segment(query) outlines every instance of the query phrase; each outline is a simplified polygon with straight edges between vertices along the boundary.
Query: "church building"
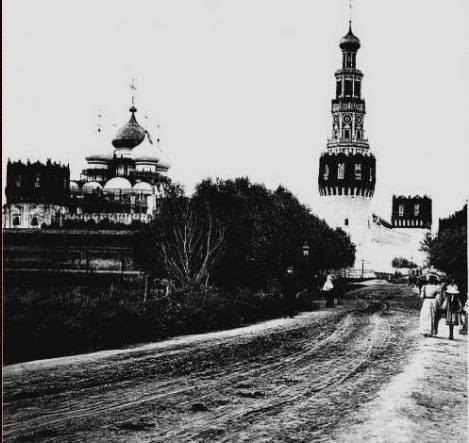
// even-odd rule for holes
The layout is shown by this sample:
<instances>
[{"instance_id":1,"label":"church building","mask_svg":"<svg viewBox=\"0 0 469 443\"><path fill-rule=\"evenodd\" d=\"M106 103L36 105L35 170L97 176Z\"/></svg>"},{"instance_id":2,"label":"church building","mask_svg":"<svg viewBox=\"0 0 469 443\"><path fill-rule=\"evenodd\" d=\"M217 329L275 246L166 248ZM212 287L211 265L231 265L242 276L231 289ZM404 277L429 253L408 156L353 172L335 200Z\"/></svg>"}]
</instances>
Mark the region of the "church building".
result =
<instances>
[{"instance_id":1,"label":"church building","mask_svg":"<svg viewBox=\"0 0 469 443\"><path fill-rule=\"evenodd\" d=\"M97 223L105 221L127 225L137 221L145 223L149 221L157 208L159 199L163 198L170 181L167 174L170 164L166 156L159 146L160 141L158 137L155 144L149 131L138 123L135 115L137 111L132 99L129 121L122 127L112 139L104 138L99 126L95 140L96 148L94 153L86 157L87 167L83 170L79 179L70 180L70 172L69 167L47 161L45 165L39 162L24 164L20 161L7 163L6 204L3 209L3 228L39 228L43 225L62 226L68 222L87 222L91 220Z\"/></svg>"}]
</instances>

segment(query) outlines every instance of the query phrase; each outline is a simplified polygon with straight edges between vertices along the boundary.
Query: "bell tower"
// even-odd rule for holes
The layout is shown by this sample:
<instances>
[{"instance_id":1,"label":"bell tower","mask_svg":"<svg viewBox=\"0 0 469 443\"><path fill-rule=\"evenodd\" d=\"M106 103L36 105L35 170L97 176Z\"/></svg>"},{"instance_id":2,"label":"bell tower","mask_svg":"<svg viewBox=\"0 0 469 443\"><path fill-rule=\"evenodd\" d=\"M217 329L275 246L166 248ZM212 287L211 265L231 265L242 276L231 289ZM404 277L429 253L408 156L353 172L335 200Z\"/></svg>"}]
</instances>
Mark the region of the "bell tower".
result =
<instances>
[{"instance_id":1,"label":"bell tower","mask_svg":"<svg viewBox=\"0 0 469 443\"><path fill-rule=\"evenodd\" d=\"M318 183L323 216L332 227L339 227L350 234L352 240L357 247L357 260L360 254L360 246L364 242L371 223L371 210L370 205L374 192L376 180L376 160L370 149L365 133L364 125L365 113L365 101L362 97L362 86L363 74L356 66L356 58L361 41L353 34L350 20L348 33L340 41L339 45L342 52L342 68L335 72L336 86L335 97L332 101L331 113L332 117L331 135L327 143L327 150L321 154L320 159Z\"/></svg>"}]
</instances>

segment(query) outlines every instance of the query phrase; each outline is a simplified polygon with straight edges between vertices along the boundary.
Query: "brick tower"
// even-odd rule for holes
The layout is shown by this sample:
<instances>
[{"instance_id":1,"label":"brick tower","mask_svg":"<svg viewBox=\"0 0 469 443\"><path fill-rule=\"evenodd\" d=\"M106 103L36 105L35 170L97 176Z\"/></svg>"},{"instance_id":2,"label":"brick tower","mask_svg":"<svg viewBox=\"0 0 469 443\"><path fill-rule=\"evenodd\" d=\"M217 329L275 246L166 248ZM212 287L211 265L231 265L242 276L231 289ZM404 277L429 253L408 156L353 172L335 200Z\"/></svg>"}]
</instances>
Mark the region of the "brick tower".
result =
<instances>
[{"instance_id":1,"label":"brick tower","mask_svg":"<svg viewBox=\"0 0 469 443\"><path fill-rule=\"evenodd\" d=\"M376 160L370 149L364 130L365 102L361 95L363 74L356 67L356 58L357 52L360 47L360 40L353 34L350 20L349 31L340 41L340 47L342 51L342 68L335 72L336 82L336 95L332 102L332 130L331 137L327 143L327 150L321 154L320 161L318 183L323 216L332 227L339 227L350 234L352 240L357 247L357 260L361 259L360 254L360 247L365 240L371 221L371 210L370 206L375 189L376 175Z\"/></svg>"}]
</instances>

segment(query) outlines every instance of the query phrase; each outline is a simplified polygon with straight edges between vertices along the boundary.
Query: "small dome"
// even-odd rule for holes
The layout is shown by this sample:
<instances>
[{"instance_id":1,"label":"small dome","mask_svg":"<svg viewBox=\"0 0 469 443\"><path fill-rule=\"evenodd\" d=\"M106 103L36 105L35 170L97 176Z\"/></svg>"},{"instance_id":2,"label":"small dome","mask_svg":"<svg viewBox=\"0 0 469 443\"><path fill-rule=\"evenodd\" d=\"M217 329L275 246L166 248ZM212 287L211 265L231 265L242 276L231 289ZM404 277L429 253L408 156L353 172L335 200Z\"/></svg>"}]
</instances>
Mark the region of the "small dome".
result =
<instances>
[{"instance_id":1,"label":"small dome","mask_svg":"<svg viewBox=\"0 0 469 443\"><path fill-rule=\"evenodd\" d=\"M138 193L147 194L152 194L153 192L153 188L149 183L143 182L139 182L134 185L133 190Z\"/></svg>"},{"instance_id":2,"label":"small dome","mask_svg":"<svg viewBox=\"0 0 469 443\"><path fill-rule=\"evenodd\" d=\"M155 147L150 140L148 132L146 132L146 136L142 142L139 146L132 150L131 157L136 163L144 162L156 163L160 161L157 151Z\"/></svg>"},{"instance_id":3,"label":"small dome","mask_svg":"<svg viewBox=\"0 0 469 443\"><path fill-rule=\"evenodd\" d=\"M145 136L145 129L138 124L135 117L135 113L137 110L133 105L129 110L131 113L131 117L128 123L121 128L119 130L116 135L112 141L113 146L116 148L133 148L138 145L144 140Z\"/></svg>"},{"instance_id":4,"label":"small dome","mask_svg":"<svg viewBox=\"0 0 469 443\"><path fill-rule=\"evenodd\" d=\"M106 192L111 192L117 190L131 190L132 186L130 182L126 179L122 177L115 177L106 182L106 183L103 189Z\"/></svg>"},{"instance_id":5,"label":"small dome","mask_svg":"<svg viewBox=\"0 0 469 443\"><path fill-rule=\"evenodd\" d=\"M350 50L357 51L360 47L360 41L352 32L351 25L351 21L349 25L349 30L346 36L345 36L340 40L340 44L339 45L341 49L346 50Z\"/></svg>"},{"instance_id":6,"label":"small dome","mask_svg":"<svg viewBox=\"0 0 469 443\"><path fill-rule=\"evenodd\" d=\"M97 154L92 154L84 158L89 162L97 161L106 162L111 161L113 158L113 154L111 153L95 153Z\"/></svg>"},{"instance_id":7,"label":"small dome","mask_svg":"<svg viewBox=\"0 0 469 443\"><path fill-rule=\"evenodd\" d=\"M91 191L98 190L102 189L102 185L98 182L94 181L90 181L85 183L82 188L85 191Z\"/></svg>"},{"instance_id":8,"label":"small dome","mask_svg":"<svg viewBox=\"0 0 469 443\"><path fill-rule=\"evenodd\" d=\"M80 188L78 184L74 181L70 181L69 184L70 191L71 190L79 190Z\"/></svg>"}]
</instances>

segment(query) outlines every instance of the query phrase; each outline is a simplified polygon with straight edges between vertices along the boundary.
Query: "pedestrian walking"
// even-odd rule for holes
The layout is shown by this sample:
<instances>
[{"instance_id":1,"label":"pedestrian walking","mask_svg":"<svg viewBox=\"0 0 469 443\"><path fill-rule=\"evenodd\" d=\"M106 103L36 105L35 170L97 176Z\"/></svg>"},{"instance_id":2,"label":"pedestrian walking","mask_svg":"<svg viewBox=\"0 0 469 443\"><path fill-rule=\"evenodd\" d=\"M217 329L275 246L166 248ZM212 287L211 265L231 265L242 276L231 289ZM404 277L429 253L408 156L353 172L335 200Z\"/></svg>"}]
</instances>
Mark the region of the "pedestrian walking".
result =
<instances>
[{"instance_id":1,"label":"pedestrian walking","mask_svg":"<svg viewBox=\"0 0 469 443\"><path fill-rule=\"evenodd\" d=\"M325 294L326 298L326 307L334 307L334 286L331 275L327 275L326 281L322 289Z\"/></svg>"},{"instance_id":2,"label":"pedestrian walking","mask_svg":"<svg viewBox=\"0 0 469 443\"><path fill-rule=\"evenodd\" d=\"M452 279L450 283L447 287L445 292L446 298L446 323L449 327L449 340L454 340L454 326L459 325L459 315L462 310L462 306L459 297L459 291L458 287Z\"/></svg>"},{"instance_id":3,"label":"pedestrian walking","mask_svg":"<svg viewBox=\"0 0 469 443\"><path fill-rule=\"evenodd\" d=\"M424 337L435 336L437 332L437 313L436 296L440 290L440 286L437 277L430 274L427 284L423 286L420 297L422 300L422 305L420 313L419 331Z\"/></svg>"},{"instance_id":4,"label":"pedestrian walking","mask_svg":"<svg viewBox=\"0 0 469 443\"><path fill-rule=\"evenodd\" d=\"M461 311L460 317L461 319L461 327L459 331L460 335L467 335L468 329L468 315L469 307L468 303L469 303L468 299L466 297L466 301Z\"/></svg>"},{"instance_id":5,"label":"pedestrian walking","mask_svg":"<svg viewBox=\"0 0 469 443\"><path fill-rule=\"evenodd\" d=\"M287 269L282 281L282 292L284 303L285 317L289 317L292 318L296 313L296 295L298 291L298 287L294 270L293 266L289 266Z\"/></svg>"}]
</instances>

